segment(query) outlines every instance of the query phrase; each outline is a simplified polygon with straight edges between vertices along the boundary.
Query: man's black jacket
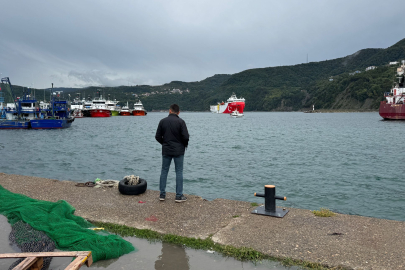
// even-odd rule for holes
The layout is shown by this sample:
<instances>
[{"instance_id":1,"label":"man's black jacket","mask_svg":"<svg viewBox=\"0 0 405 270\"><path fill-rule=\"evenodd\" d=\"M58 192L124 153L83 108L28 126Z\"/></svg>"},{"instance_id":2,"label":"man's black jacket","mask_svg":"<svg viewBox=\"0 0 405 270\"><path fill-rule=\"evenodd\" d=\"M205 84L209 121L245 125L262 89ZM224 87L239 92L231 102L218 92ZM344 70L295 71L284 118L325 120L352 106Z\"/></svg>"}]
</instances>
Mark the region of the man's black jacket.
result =
<instances>
[{"instance_id":1,"label":"man's black jacket","mask_svg":"<svg viewBox=\"0 0 405 270\"><path fill-rule=\"evenodd\" d=\"M185 149L188 145L189 137L188 131L185 122L176 114L169 114L169 116L161 120L159 124L157 129L155 138L162 146L162 155L168 155L175 156L184 155Z\"/></svg>"}]
</instances>

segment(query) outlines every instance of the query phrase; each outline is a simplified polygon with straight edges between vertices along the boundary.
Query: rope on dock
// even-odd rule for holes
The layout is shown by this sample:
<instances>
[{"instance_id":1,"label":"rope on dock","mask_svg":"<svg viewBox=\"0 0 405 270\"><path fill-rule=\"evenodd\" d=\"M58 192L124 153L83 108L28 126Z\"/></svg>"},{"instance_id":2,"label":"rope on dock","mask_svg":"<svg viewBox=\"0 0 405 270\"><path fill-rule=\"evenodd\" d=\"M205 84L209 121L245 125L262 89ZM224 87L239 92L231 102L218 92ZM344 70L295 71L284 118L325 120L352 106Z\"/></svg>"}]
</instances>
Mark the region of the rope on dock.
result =
<instances>
[{"instance_id":1,"label":"rope on dock","mask_svg":"<svg viewBox=\"0 0 405 270\"><path fill-rule=\"evenodd\" d=\"M123 180L128 181L128 185L137 185L139 182L140 177L139 176L131 175L127 175L129 176L125 176L123 179Z\"/></svg>"},{"instance_id":2,"label":"rope on dock","mask_svg":"<svg viewBox=\"0 0 405 270\"><path fill-rule=\"evenodd\" d=\"M118 188L119 181L117 180L100 180L95 182L95 186L93 187L98 188L103 188L107 187L112 188Z\"/></svg>"},{"instance_id":3,"label":"rope on dock","mask_svg":"<svg viewBox=\"0 0 405 270\"><path fill-rule=\"evenodd\" d=\"M119 182L121 181L116 180L112 180L110 179L106 180L102 180L96 179L94 188L107 188L105 187L112 188L118 188ZM135 185L139 184L140 180L140 177L138 176L133 175L130 175L126 176L122 179L126 182L128 182L128 185Z\"/></svg>"}]
</instances>

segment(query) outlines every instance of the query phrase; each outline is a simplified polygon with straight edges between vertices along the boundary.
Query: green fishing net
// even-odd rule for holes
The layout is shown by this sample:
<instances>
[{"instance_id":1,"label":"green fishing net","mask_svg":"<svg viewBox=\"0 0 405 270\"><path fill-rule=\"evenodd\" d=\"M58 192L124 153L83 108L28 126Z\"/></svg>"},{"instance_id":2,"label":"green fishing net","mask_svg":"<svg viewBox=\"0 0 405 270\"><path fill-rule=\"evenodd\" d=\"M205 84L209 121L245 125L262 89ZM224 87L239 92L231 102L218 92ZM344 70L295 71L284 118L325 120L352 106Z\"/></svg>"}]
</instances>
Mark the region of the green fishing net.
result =
<instances>
[{"instance_id":1,"label":"green fishing net","mask_svg":"<svg viewBox=\"0 0 405 270\"><path fill-rule=\"evenodd\" d=\"M44 232L50 238L55 242L56 248L67 251L92 251L93 261L104 260L118 257L135 250L132 244L116 235L108 234L104 232L96 232L90 229L93 225L81 217L73 215L75 210L70 204L63 200L55 202L51 202L33 199L21 194L13 193L5 189L0 184L0 214L5 215L8 219L9 223L13 225L19 221L23 221L36 230Z\"/></svg>"}]
</instances>

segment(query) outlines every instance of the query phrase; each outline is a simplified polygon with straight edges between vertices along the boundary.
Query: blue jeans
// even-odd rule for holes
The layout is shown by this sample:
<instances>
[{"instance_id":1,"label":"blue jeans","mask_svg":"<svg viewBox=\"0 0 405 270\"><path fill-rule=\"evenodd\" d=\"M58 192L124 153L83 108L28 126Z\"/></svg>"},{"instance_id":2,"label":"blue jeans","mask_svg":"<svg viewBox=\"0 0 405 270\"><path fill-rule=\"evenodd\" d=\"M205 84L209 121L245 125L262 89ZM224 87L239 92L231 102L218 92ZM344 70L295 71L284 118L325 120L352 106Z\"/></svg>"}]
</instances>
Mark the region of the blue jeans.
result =
<instances>
[{"instance_id":1,"label":"blue jeans","mask_svg":"<svg viewBox=\"0 0 405 270\"><path fill-rule=\"evenodd\" d=\"M162 158L162 166L160 180L160 185L159 187L160 191L160 195L166 196L166 193L165 188L166 190L167 177L172 159L173 159L175 164L176 180L176 197L179 197L183 195L183 167L184 155L175 156L163 155Z\"/></svg>"}]
</instances>

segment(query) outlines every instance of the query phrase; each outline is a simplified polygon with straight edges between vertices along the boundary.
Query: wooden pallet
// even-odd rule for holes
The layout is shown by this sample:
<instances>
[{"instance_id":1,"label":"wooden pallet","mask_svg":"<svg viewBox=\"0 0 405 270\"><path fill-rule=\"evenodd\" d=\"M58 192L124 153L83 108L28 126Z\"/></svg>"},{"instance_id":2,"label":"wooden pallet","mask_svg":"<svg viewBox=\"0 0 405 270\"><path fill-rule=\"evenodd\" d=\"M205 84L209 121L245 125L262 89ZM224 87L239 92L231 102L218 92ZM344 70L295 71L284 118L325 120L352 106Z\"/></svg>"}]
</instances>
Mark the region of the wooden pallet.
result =
<instances>
[{"instance_id":1,"label":"wooden pallet","mask_svg":"<svg viewBox=\"0 0 405 270\"><path fill-rule=\"evenodd\" d=\"M13 268L13 270L40 270L43 265L43 257L76 257L76 259L69 264L64 270L76 270L81 268L85 263L89 267L93 263L91 251L75 251L73 252L45 252L23 253L12 253L0 254L0 259L9 258L27 258L20 263L20 264Z\"/></svg>"}]
</instances>

